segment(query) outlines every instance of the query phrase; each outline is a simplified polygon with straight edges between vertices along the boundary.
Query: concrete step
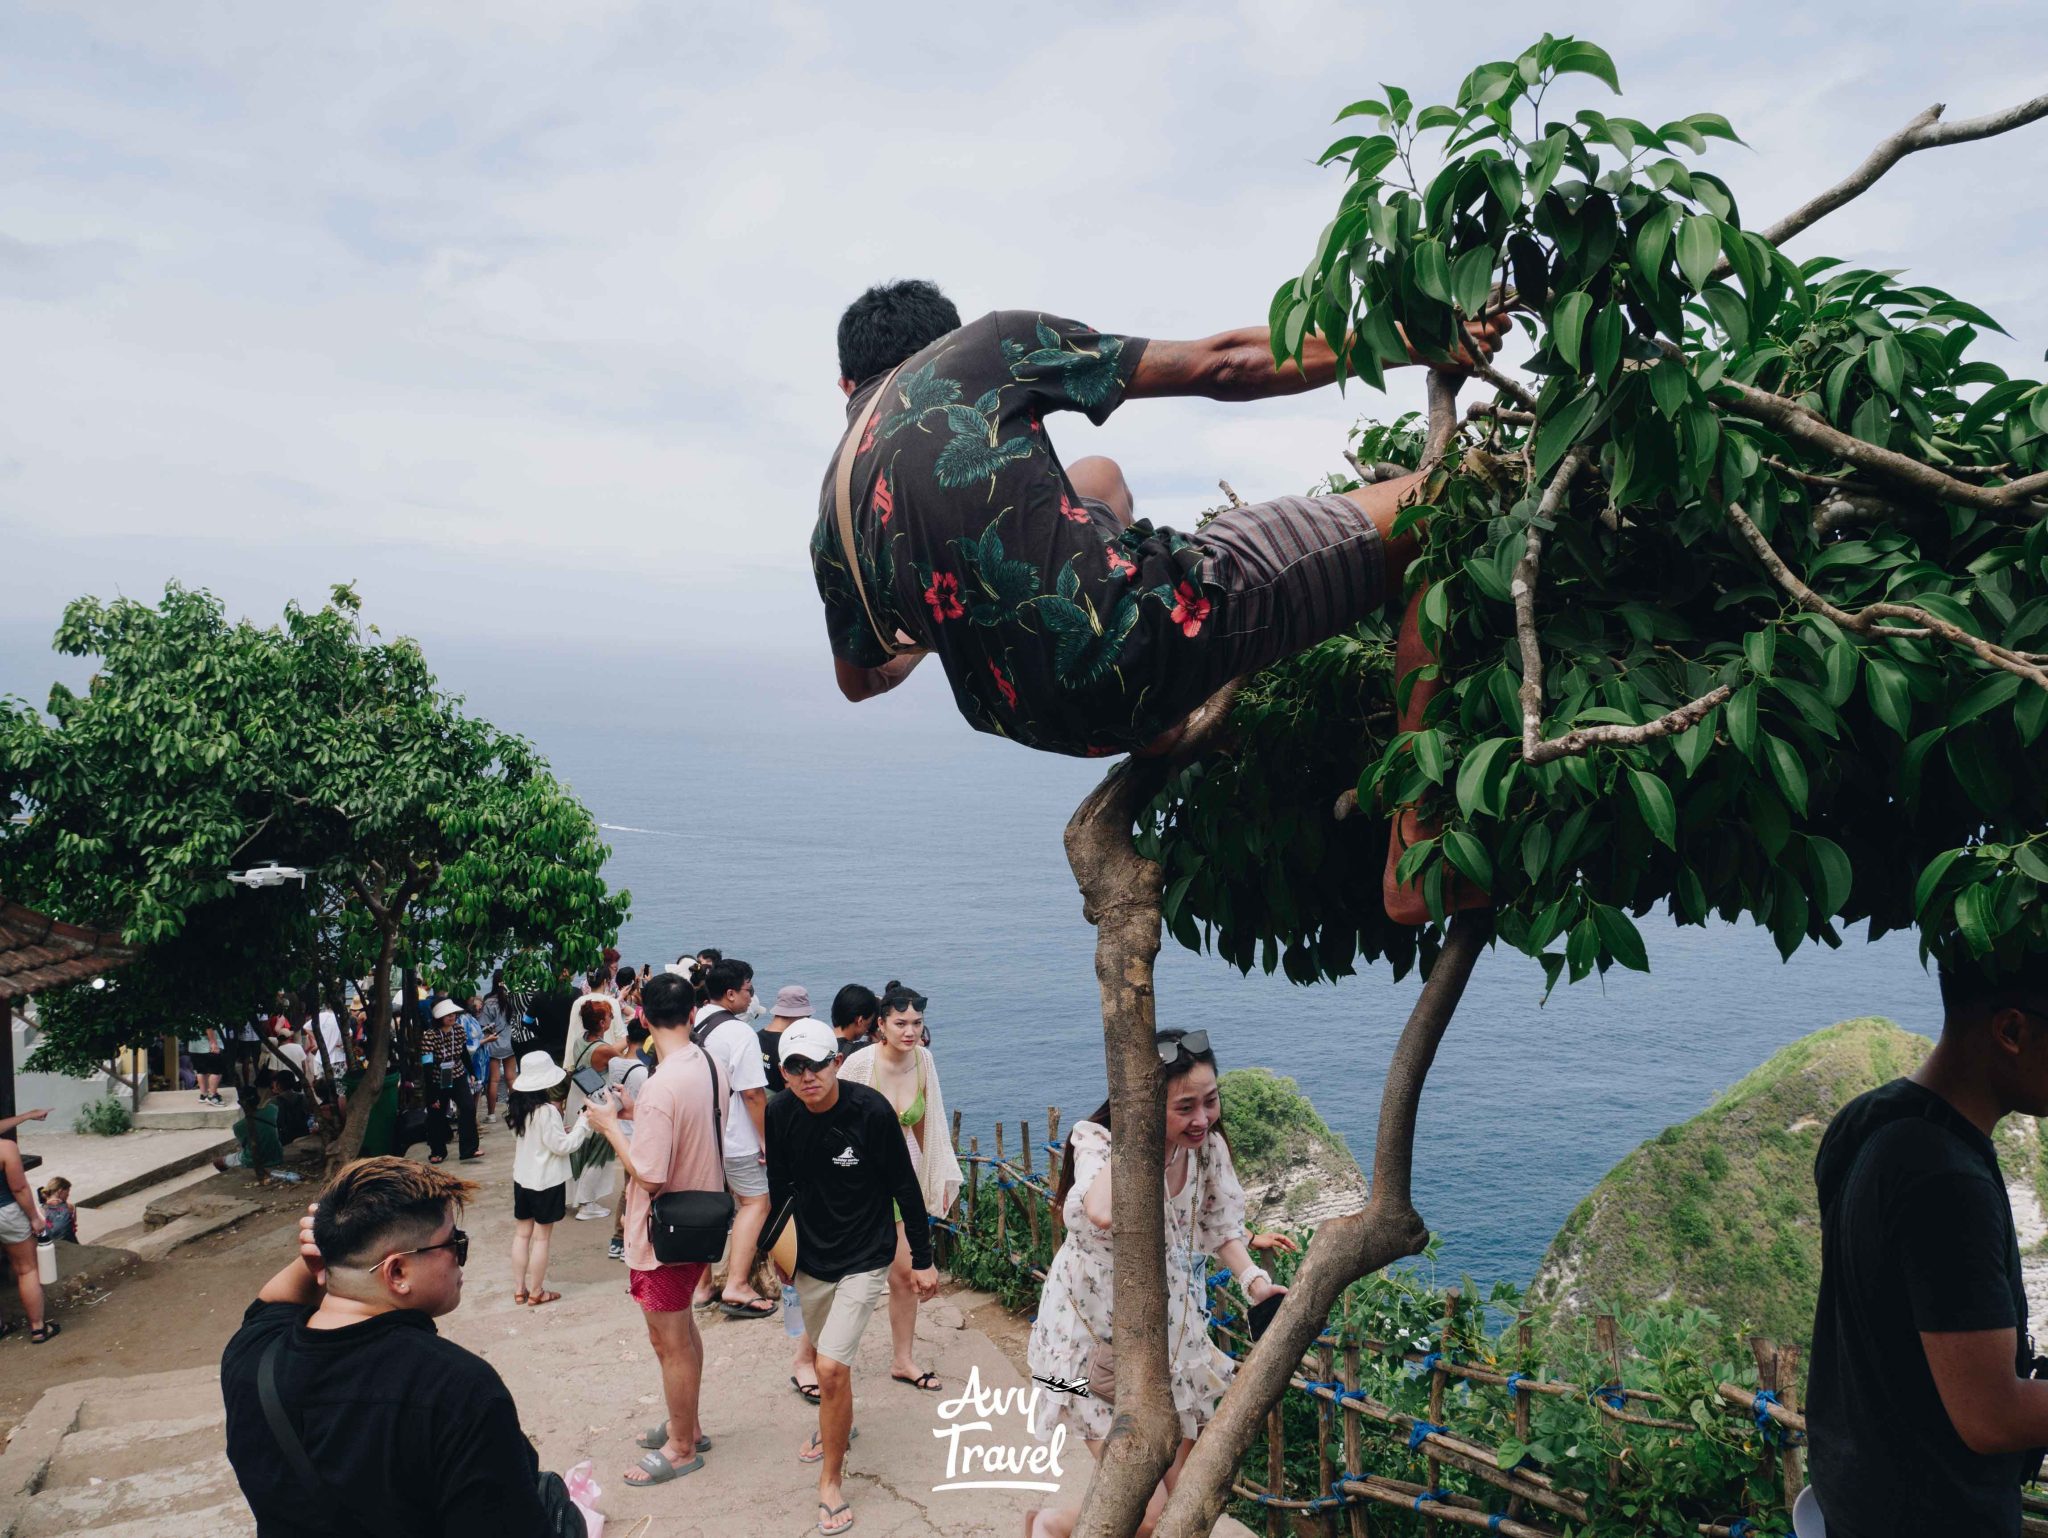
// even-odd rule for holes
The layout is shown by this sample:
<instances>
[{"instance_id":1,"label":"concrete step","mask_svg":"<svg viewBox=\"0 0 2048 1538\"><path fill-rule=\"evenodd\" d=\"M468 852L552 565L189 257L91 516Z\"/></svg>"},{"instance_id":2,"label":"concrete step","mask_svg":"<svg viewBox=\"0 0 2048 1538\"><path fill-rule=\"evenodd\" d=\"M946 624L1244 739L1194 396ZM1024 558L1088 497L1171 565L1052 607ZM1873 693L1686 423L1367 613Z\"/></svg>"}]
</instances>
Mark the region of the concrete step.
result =
<instances>
[{"instance_id":1,"label":"concrete step","mask_svg":"<svg viewBox=\"0 0 2048 1538\"><path fill-rule=\"evenodd\" d=\"M40 1493L91 1485L95 1479L103 1481L203 1461L224 1451L224 1430L222 1410L217 1404L211 1412L171 1419L136 1422L73 1433L62 1440L45 1473Z\"/></svg>"},{"instance_id":2,"label":"concrete step","mask_svg":"<svg viewBox=\"0 0 2048 1538\"><path fill-rule=\"evenodd\" d=\"M237 1493L236 1498L211 1506L179 1512L155 1513L130 1520L95 1524L46 1535L45 1538L254 1538L256 1527L248 1506Z\"/></svg>"},{"instance_id":3,"label":"concrete step","mask_svg":"<svg viewBox=\"0 0 2048 1538\"><path fill-rule=\"evenodd\" d=\"M203 1368L178 1372L173 1383L161 1383L159 1379L99 1380L82 1402L68 1435L104 1429L208 1415L224 1417L217 1368ZM130 1390L116 1386L124 1382L136 1385Z\"/></svg>"},{"instance_id":4,"label":"concrete step","mask_svg":"<svg viewBox=\"0 0 2048 1538\"><path fill-rule=\"evenodd\" d=\"M162 1529L167 1532L199 1532L191 1514L232 1502L241 1503L240 1491L224 1453L217 1452L203 1459L66 1488L38 1491L16 1529L16 1538L49 1538L83 1529L104 1535L112 1525L147 1518L183 1517L185 1525Z\"/></svg>"},{"instance_id":5,"label":"concrete step","mask_svg":"<svg viewBox=\"0 0 2048 1538\"><path fill-rule=\"evenodd\" d=\"M149 1095L140 1111L134 1114L133 1123L138 1129L175 1130L199 1128L230 1129L240 1114L231 1092L224 1091L225 1104L218 1107L201 1104L196 1090L188 1091L156 1091Z\"/></svg>"}]
</instances>

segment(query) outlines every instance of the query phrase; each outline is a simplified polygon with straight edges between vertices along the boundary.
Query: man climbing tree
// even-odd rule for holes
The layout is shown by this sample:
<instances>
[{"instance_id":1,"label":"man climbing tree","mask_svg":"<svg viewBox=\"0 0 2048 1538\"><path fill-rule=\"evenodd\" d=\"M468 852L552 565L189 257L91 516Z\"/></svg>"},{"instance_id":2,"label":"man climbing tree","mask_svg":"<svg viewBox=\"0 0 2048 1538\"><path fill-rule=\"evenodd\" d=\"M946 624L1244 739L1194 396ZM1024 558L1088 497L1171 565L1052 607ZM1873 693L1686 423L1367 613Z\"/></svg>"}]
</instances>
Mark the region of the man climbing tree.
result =
<instances>
[{"instance_id":1,"label":"man climbing tree","mask_svg":"<svg viewBox=\"0 0 2048 1538\"><path fill-rule=\"evenodd\" d=\"M967 325L935 284L913 280L870 288L842 316L837 343L850 424L826 477L811 552L841 690L856 702L895 688L928 653L938 656L970 725L1036 748L1082 756L1169 751L1187 717L1219 688L1370 618L1402 593L1402 575L1419 548L1414 528L1394 529L1402 508L1418 500L1428 476L1418 472L1344 493L1230 507L1192 536L1135 519L1133 496L1117 463L1101 456L1062 465L1043 423L1049 412L1078 409L1099 425L1128 397L1191 395L1238 402L1303 392L1339 378L1338 354L1319 340L1278 364L1268 328L1245 328L1186 343L1101 334L1075 322L1028 311L996 311ZM1498 314L1470 329L1470 349L1409 356L1453 372L1493 351L1506 322ZM1404 625L1399 679L1431 662L1411 611ZM1399 920L1420 923L1427 915L1419 897L1396 888L1389 858L1386 897ZM1418 718L1431 691L1410 685L1404 707Z\"/></svg>"}]
</instances>

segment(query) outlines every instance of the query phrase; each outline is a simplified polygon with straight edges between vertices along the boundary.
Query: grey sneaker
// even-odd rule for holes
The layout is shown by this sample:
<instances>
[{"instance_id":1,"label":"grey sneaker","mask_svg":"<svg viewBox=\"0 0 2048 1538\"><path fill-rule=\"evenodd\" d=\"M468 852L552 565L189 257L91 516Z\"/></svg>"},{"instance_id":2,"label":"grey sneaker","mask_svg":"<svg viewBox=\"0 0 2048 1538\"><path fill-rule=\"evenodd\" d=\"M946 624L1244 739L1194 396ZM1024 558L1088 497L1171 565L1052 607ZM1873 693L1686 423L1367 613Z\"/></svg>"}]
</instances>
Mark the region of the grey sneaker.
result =
<instances>
[{"instance_id":1,"label":"grey sneaker","mask_svg":"<svg viewBox=\"0 0 2048 1538\"><path fill-rule=\"evenodd\" d=\"M607 1253L609 1259L617 1261L624 1261L623 1242L622 1237L615 1235L609 1242Z\"/></svg>"}]
</instances>

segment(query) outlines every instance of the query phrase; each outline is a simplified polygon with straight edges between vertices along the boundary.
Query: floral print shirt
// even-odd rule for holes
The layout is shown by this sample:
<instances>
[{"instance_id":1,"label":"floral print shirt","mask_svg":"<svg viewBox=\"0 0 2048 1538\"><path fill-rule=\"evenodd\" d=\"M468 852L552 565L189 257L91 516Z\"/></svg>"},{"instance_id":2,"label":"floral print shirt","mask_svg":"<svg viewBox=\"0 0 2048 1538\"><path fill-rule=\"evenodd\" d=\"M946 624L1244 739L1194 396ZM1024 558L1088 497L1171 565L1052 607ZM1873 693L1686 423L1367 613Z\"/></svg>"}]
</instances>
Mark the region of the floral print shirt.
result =
<instances>
[{"instance_id":1,"label":"floral print shirt","mask_svg":"<svg viewBox=\"0 0 2048 1538\"><path fill-rule=\"evenodd\" d=\"M1146 744L1184 717L1186 705L1168 685L1213 637L1204 632L1211 605L1197 573L1207 551L1179 534L1140 521L1122 532L1081 503L1053 448L1043 419L1053 411L1080 410L1099 426L1121 402L1147 343L1031 311L1000 311L981 317L931 344L899 368L857 446L853 477L854 540L876 621L937 654L963 714L974 727L1038 748L1079 756L1120 753ZM834 654L864 668L887 660L852 579L836 530L836 453L826 475L811 554ZM848 404L851 425L885 376L864 383Z\"/></svg>"}]
</instances>

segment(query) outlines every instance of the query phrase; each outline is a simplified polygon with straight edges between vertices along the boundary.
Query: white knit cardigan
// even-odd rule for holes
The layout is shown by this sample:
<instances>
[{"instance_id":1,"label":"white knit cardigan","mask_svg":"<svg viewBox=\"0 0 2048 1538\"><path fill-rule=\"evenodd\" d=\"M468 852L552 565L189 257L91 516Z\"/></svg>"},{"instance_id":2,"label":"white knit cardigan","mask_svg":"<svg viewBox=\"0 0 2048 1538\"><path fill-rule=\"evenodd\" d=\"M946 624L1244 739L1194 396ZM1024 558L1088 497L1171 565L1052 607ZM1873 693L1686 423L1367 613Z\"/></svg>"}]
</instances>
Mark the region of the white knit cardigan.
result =
<instances>
[{"instance_id":1,"label":"white knit cardigan","mask_svg":"<svg viewBox=\"0 0 2048 1538\"><path fill-rule=\"evenodd\" d=\"M925 1105L924 1133L919 1140L922 1156L917 1173L928 1216L943 1217L951 1211L964 1177L951 1141L951 1129L933 1055L927 1047L917 1047L924 1081ZM840 1069L841 1078L873 1088L874 1069L879 1061L879 1048L870 1044L845 1058Z\"/></svg>"}]
</instances>

